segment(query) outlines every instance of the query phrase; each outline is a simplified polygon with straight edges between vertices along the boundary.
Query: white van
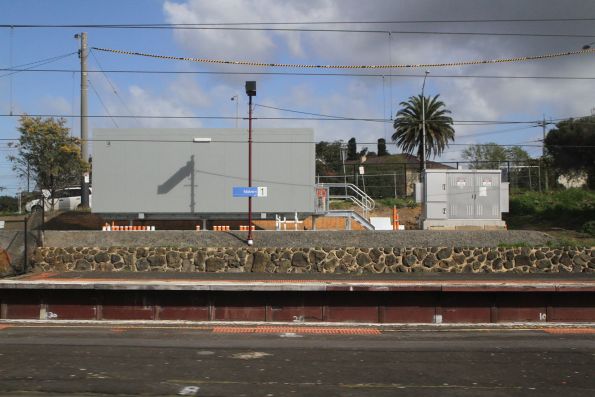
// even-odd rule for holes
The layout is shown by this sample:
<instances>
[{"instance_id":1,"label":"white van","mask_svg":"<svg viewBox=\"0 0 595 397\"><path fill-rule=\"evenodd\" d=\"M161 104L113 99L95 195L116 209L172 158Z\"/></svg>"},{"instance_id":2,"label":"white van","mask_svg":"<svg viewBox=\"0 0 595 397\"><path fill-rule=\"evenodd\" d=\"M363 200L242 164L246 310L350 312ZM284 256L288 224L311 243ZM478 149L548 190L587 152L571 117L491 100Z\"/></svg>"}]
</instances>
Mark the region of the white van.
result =
<instances>
[{"instance_id":1,"label":"white van","mask_svg":"<svg viewBox=\"0 0 595 397\"><path fill-rule=\"evenodd\" d=\"M81 201L81 194L82 192L81 187L70 187L55 191L54 197L50 197L50 193L47 189L42 191L45 198L45 211L66 210L73 210L79 208ZM42 206L40 198L30 201L25 205L25 211L30 212L41 210ZM91 187L89 187L89 205L91 208L92 202Z\"/></svg>"}]
</instances>

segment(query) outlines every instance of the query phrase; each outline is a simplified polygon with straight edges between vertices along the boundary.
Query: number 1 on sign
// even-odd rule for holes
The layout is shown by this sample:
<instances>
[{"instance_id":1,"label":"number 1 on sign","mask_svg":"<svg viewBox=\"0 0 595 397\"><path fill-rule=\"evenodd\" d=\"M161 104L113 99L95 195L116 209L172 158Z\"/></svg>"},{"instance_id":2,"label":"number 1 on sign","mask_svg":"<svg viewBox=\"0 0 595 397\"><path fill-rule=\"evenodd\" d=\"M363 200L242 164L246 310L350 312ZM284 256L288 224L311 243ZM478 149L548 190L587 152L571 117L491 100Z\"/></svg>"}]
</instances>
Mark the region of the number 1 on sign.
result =
<instances>
[{"instance_id":1,"label":"number 1 on sign","mask_svg":"<svg viewBox=\"0 0 595 397\"><path fill-rule=\"evenodd\" d=\"M268 192L268 188L266 187L258 187L257 196L260 197L267 197Z\"/></svg>"}]
</instances>

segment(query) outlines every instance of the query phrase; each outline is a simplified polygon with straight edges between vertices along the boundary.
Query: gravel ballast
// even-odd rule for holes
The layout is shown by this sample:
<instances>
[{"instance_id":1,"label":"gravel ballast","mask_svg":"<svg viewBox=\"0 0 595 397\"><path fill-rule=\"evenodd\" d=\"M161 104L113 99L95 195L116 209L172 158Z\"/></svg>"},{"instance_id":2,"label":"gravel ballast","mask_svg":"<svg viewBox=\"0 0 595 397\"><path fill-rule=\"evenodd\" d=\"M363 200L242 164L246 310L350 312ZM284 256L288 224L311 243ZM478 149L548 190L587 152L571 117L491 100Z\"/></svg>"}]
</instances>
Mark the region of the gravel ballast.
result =
<instances>
[{"instance_id":1,"label":"gravel ballast","mask_svg":"<svg viewBox=\"0 0 595 397\"><path fill-rule=\"evenodd\" d=\"M254 231L253 235L255 247L299 247L303 248L324 247L495 247L502 244L515 245L543 246L556 240L544 232L519 230L509 231L432 231L410 230L397 232L388 231ZM70 247L74 246L85 247L135 246L208 247L245 247L247 232L183 231L156 231L152 232L132 231L105 232L99 231L46 231L44 245L48 247Z\"/></svg>"}]
</instances>

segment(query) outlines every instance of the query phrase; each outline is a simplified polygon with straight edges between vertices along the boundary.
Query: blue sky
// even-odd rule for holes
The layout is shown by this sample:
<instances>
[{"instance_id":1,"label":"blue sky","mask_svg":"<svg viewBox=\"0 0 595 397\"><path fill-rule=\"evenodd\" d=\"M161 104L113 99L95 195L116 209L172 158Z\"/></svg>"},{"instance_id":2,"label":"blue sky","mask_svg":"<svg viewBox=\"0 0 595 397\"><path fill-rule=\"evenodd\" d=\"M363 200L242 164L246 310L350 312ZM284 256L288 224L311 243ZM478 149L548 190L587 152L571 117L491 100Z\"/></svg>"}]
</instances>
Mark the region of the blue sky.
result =
<instances>
[{"instance_id":1,"label":"blue sky","mask_svg":"<svg viewBox=\"0 0 595 397\"><path fill-rule=\"evenodd\" d=\"M522 56L574 50L595 38L404 34L324 32L230 31L217 30L201 31L87 28L90 47L104 47L169 55L234 60L314 64L372 64L440 62ZM219 0L158 0L82 1L0 0L0 24L96 24L356 21L479 19L570 18L595 18L595 3L588 0L553 1L547 0L510 1L464 0L441 1L345 0ZM90 75L89 108L90 115L217 116L235 117L236 108L230 97L239 94L240 116L245 114L247 105L243 87L245 80L257 80L257 104L315 113L364 118L390 118L398 109L398 103L421 91L423 68L392 71L409 77L382 77L388 70L374 72L375 77L188 74L144 74L114 73ZM595 58L592 54L538 62L432 69L426 87L428 95L440 94L456 120L534 120L588 115L595 106L595 80L483 79L434 77L440 75L558 76L595 77ZM80 77L74 72L23 72L0 78L0 114L78 114ZM79 42L72 37L80 28L46 29L2 28L0 32L0 67L4 68L77 51ZM595 21L566 22L450 23L324 25L318 27L410 31L537 33L595 36ZM89 58L89 69L117 69L220 72L319 72L315 70L219 66L133 57L94 51ZM256 127L314 127L317 141L356 138L360 144L391 136L391 123L340 121L260 120ZM541 129L526 125L456 126L456 143L539 144ZM114 119L90 119L91 127L234 127L234 120L206 120ZM5 157L9 152L5 141L0 141L0 186L9 187L8 194L13 194L25 184L15 178ZM17 117L0 117L0 138L16 137ZM79 70L79 58L74 55L39 68ZM301 115L257 106L256 117L295 117ZM459 160L463 146L451 146L441 160ZM79 135L78 119L68 119L73 135ZM540 148L526 147L534 156L540 154ZM374 152L376 144L366 144Z\"/></svg>"}]
</instances>

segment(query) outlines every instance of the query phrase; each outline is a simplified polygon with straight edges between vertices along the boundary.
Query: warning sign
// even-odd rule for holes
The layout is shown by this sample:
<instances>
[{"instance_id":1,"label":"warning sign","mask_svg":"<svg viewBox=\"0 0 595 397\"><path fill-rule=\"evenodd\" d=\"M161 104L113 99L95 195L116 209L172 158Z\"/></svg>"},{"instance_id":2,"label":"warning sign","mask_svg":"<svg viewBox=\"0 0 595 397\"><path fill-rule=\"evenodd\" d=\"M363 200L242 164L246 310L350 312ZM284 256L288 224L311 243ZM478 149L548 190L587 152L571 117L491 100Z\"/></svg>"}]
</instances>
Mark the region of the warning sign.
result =
<instances>
[{"instance_id":1,"label":"warning sign","mask_svg":"<svg viewBox=\"0 0 595 397\"><path fill-rule=\"evenodd\" d=\"M467 182L465 178L459 177L456 181L456 186L460 188L464 188L467 184Z\"/></svg>"}]
</instances>

